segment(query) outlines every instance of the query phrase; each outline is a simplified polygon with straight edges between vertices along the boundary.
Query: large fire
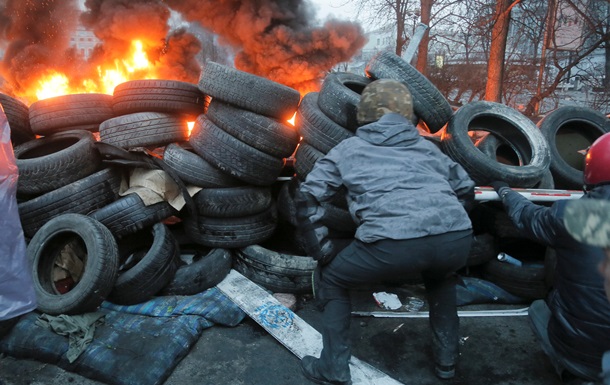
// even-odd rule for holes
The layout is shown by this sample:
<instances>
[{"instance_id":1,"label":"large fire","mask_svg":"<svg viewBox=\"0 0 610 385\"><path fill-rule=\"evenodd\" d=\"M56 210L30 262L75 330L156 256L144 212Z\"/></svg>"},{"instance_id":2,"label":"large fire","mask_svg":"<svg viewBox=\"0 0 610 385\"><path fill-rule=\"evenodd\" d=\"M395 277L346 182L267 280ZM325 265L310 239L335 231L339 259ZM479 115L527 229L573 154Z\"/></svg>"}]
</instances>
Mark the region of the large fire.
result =
<instances>
[{"instance_id":1,"label":"large fire","mask_svg":"<svg viewBox=\"0 0 610 385\"><path fill-rule=\"evenodd\" d=\"M86 79L79 85L74 86L70 84L68 75L62 73L57 71L50 71L37 82L38 86L35 92L37 99L40 100L63 95L79 93L103 93L112 95L115 87L120 84L129 80L142 79L152 79L156 78L154 66L152 66L145 51L141 41L137 40L132 42L132 47L127 59L115 59L113 64L97 67L98 79Z\"/></svg>"}]
</instances>

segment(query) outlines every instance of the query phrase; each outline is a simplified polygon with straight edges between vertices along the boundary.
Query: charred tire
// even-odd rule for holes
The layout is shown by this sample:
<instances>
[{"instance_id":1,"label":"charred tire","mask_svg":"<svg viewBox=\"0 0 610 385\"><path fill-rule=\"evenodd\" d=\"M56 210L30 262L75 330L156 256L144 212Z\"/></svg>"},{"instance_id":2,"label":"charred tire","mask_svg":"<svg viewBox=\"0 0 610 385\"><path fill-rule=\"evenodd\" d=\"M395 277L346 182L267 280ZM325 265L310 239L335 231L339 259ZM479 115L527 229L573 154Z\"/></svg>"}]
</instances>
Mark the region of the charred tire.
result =
<instances>
[{"instance_id":1,"label":"charred tire","mask_svg":"<svg viewBox=\"0 0 610 385\"><path fill-rule=\"evenodd\" d=\"M492 282L514 295L531 300L545 298L548 292L548 288L545 282L545 270L543 265L537 266L518 266L496 260L492 260L483 265L483 277L487 280Z\"/></svg>"},{"instance_id":2,"label":"charred tire","mask_svg":"<svg viewBox=\"0 0 610 385\"><path fill-rule=\"evenodd\" d=\"M108 301L122 305L131 305L141 303L150 299L169 283L176 272L179 249L178 243L169 229L163 223L158 223L153 226L123 239L118 243L120 260L118 277L108 297Z\"/></svg>"},{"instance_id":3,"label":"charred tire","mask_svg":"<svg viewBox=\"0 0 610 385\"><path fill-rule=\"evenodd\" d=\"M95 145L95 138L91 132L80 130L59 133L35 140L30 141L15 147L14 152L19 173L17 193L25 195L37 195L54 190L75 181L85 177L100 169L102 162L101 157Z\"/></svg>"},{"instance_id":4,"label":"charred tire","mask_svg":"<svg viewBox=\"0 0 610 385\"><path fill-rule=\"evenodd\" d=\"M232 261L232 254L230 250L219 248L210 249L200 245L192 244L180 244L180 257L178 261L178 268L174 276L161 292L162 295L193 295L204 291L220 283L227 275L231 269Z\"/></svg>"},{"instance_id":5,"label":"charred tire","mask_svg":"<svg viewBox=\"0 0 610 385\"><path fill-rule=\"evenodd\" d=\"M215 218L199 216L196 220L190 217L184 218L184 227L186 233L195 243L209 247L224 248L237 248L260 243L270 238L273 234L277 225L277 215L275 205L261 213L248 216L232 218Z\"/></svg>"},{"instance_id":6,"label":"charred tire","mask_svg":"<svg viewBox=\"0 0 610 385\"><path fill-rule=\"evenodd\" d=\"M325 78L320 91L318 101L319 107L324 113L328 117L341 126L346 128L353 132L357 129L359 125L357 119L357 107L360 101L360 97L363 90L372 80L364 76L348 73L329 73Z\"/></svg>"},{"instance_id":7,"label":"charred tire","mask_svg":"<svg viewBox=\"0 0 610 385\"><path fill-rule=\"evenodd\" d=\"M215 167L195 153L188 144L181 144L173 143L168 145L165 149L163 158L168 167L174 171L185 183L204 188L229 187L243 185L243 182L231 176Z\"/></svg>"},{"instance_id":8,"label":"charred tire","mask_svg":"<svg viewBox=\"0 0 610 385\"><path fill-rule=\"evenodd\" d=\"M253 112L241 109L216 99L210 103L206 116L215 124L224 131L245 143L265 153L275 157L282 158L288 157L294 152L299 140L299 136L294 128L276 120Z\"/></svg>"},{"instance_id":9,"label":"charred tire","mask_svg":"<svg viewBox=\"0 0 610 385\"><path fill-rule=\"evenodd\" d=\"M27 254L32 266L34 287L38 304L38 308L41 312L53 315L66 314L80 314L95 311L111 291L117 277L119 260L117 244L109 230L99 222L87 216L76 214L65 214L51 220L42 227L31 240L27 248ZM75 286L69 291L61 295L57 289L53 278L55 263L64 247L69 245L79 252L71 253L82 261L83 265L82 275Z\"/></svg>"},{"instance_id":10,"label":"charred tire","mask_svg":"<svg viewBox=\"0 0 610 385\"><path fill-rule=\"evenodd\" d=\"M494 159L500 163L514 166L518 166L525 163L520 157L520 154L514 151L512 147L493 134L489 134L475 143L477 148L492 159ZM543 174L541 180L532 188L541 189L555 189L554 178L549 168Z\"/></svg>"},{"instance_id":11,"label":"charred tire","mask_svg":"<svg viewBox=\"0 0 610 385\"><path fill-rule=\"evenodd\" d=\"M208 61L203 67L198 84L199 89L205 94L241 108L260 114L276 118L283 122L291 118L298 106L300 99L299 91L262 77L261 77L213 62Z\"/></svg>"},{"instance_id":12,"label":"charred tire","mask_svg":"<svg viewBox=\"0 0 610 385\"><path fill-rule=\"evenodd\" d=\"M14 146L24 143L31 140L35 139L35 136L31 129L29 118L29 107L17 99L16 99L5 94L0 93L0 104L7 118L11 132L11 141Z\"/></svg>"},{"instance_id":13,"label":"charred tire","mask_svg":"<svg viewBox=\"0 0 610 385\"><path fill-rule=\"evenodd\" d=\"M62 214L73 213L86 215L115 201L119 197L118 193L121 182L121 174L116 170L107 168L86 177L17 205L24 233L28 237L32 237L45 223Z\"/></svg>"},{"instance_id":14,"label":"charred tire","mask_svg":"<svg viewBox=\"0 0 610 385\"><path fill-rule=\"evenodd\" d=\"M175 115L163 113L148 112L150 113L137 113L125 115L104 121L100 126L100 141L107 143L126 149L137 147L161 147L174 142L188 141L188 128L186 118Z\"/></svg>"},{"instance_id":15,"label":"charred tire","mask_svg":"<svg viewBox=\"0 0 610 385\"><path fill-rule=\"evenodd\" d=\"M49 135L58 132L79 129L98 133L100 124L114 116L112 109L112 95L90 93L92 94L76 94L59 96L34 102L29 108L29 114L31 127L34 134L43 135Z\"/></svg>"},{"instance_id":16,"label":"charred tire","mask_svg":"<svg viewBox=\"0 0 610 385\"><path fill-rule=\"evenodd\" d=\"M211 164L224 172L245 182L253 185L266 186L273 184L281 172L284 164L282 159L269 155L246 144L221 129L203 115L199 115L195 123L189 141L196 153Z\"/></svg>"},{"instance_id":17,"label":"charred tire","mask_svg":"<svg viewBox=\"0 0 610 385\"><path fill-rule=\"evenodd\" d=\"M194 196L194 200L198 210L199 215L208 217L225 218L241 217L251 215L262 212L270 207L272 203L271 189L269 187L251 186L239 186L241 187L203 189Z\"/></svg>"},{"instance_id":18,"label":"charred tire","mask_svg":"<svg viewBox=\"0 0 610 385\"><path fill-rule=\"evenodd\" d=\"M295 121L295 125L304 140L324 154L328 153L332 148L342 141L354 135L352 132L336 123L323 113L319 106L319 93L312 92L305 95L297 111Z\"/></svg>"},{"instance_id":19,"label":"charred tire","mask_svg":"<svg viewBox=\"0 0 610 385\"><path fill-rule=\"evenodd\" d=\"M196 85L184 82L169 80L149 80L138 80L128 81L120 84L115 87L113 95L112 104L113 111L116 116L142 112L159 112L176 114L188 116L193 119L205 111L205 104L206 98Z\"/></svg>"},{"instance_id":20,"label":"charred tire","mask_svg":"<svg viewBox=\"0 0 610 385\"><path fill-rule=\"evenodd\" d=\"M299 180L304 181L309 173L313 168L316 162L320 159L324 157L324 153L323 153L307 143L302 141L296 151L295 156L295 168L296 174Z\"/></svg>"},{"instance_id":21,"label":"charred tire","mask_svg":"<svg viewBox=\"0 0 610 385\"><path fill-rule=\"evenodd\" d=\"M453 114L451 107L446 99L428 79L408 63L400 57L393 53L388 51L382 51L370 60L366 68L366 73L374 79L380 79L387 78L400 81L407 86L412 95L414 112L419 118L425 122L429 130L433 133L439 131L451 118Z\"/></svg>"},{"instance_id":22,"label":"charred tire","mask_svg":"<svg viewBox=\"0 0 610 385\"><path fill-rule=\"evenodd\" d=\"M529 188L539 183L550 163L550 153L545 139L535 125L526 117L510 107L497 103L482 101L477 101L466 105L458 110L451 119L442 137L443 148L450 157L463 166L477 185L485 185L496 180L504 181L513 187L522 187ZM513 166L500 163L477 149L467 133L472 130L489 131L510 145L525 163L521 166Z\"/></svg>"},{"instance_id":23,"label":"charred tire","mask_svg":"<svg viewBox=\"0 0 610 385\"><path fill-rule=\"evenodd\" d=\"M584 155L578 152L587 148L600 136L610 131L610 123L602 113L585 107L569 106L563 106L551 112L538 122L538 127L548 142L551 156L550 169L553 175L557 187L564 189L582 189L584 181Z\"/></svg>"},{"instance_id":24,"label":"charred tire","mask_svg":"<svg viewBox=\"0 0 610 385\"><path fill-rule=\"evenodd\" d=\"M311 279L311 274L318 264L312 258L304 256L292 255L282 253L271 250L258 245L252 245L235 251L234 266L237 271L243 274L254 282L274 292L291 293L299 294L312 292Z\"/></svg>"},{"instance_id":25,"label":"charred tire","mask_svg":"<svg viewBox=\"0 0 610 385\"><path fill-rule=\"evenodd\" d=\"M164 220L179 213L166 201L159 202L149 205L145 205L141 198L135 193L131 193L97 210L89 215L103 224L108 227L115 237L119 238L129 234L135 233Z\"/></svg>"}]
</instances>

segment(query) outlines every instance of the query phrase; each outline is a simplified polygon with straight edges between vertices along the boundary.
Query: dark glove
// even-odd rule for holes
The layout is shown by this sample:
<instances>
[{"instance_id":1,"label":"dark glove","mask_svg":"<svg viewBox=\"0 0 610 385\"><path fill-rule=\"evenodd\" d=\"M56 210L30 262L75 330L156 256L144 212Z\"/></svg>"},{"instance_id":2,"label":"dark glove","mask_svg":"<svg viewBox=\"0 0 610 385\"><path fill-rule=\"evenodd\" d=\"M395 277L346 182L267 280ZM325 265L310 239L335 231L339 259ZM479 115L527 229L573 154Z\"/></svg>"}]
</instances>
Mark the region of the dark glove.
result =
<instances>
[{"instance_id":1,"label":"dark glove","mask_svg":"<svg viewBox=\"0 0 610 385\"><path fill-rule=\"evenodd\" d=\"M317 208L320 204L313 195L296 190L295 199L297 219L299 224L299 232L303 242L303 246L308 256L322 264L329 263L337 254L339 250L329 238L328 228L320 223L313 223L310 218L316 212Z\"/></svg>"},{"instance_id":2,"label":"dark glove","mask_svg":"<svg viewBox=\"0 0 610 385\"><path fill-rule=\"evenodd\" d=\"M490 183L490 184L498 194L502 200L506 194L510 191L510 187L509 186L506 182L502 181L494 181Z\"/></svg>"}]
</instances>

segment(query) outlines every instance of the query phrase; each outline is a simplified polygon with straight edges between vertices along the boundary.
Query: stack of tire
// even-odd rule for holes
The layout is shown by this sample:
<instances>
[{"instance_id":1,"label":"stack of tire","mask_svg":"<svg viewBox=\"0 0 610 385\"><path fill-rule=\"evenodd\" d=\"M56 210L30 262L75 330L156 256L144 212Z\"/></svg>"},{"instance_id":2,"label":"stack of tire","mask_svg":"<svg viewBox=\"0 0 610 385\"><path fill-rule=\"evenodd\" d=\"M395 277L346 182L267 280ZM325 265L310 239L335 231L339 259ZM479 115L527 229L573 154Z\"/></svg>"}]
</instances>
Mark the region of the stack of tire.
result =
<instances>
[{"instance_id":1,"label":"stack of tire","mask_svg":"<svg viewBox=\"0 0 610 385\"><path fill-rule=\"evenodd\" d=\"M298 141L298 133L279 122L295 112L300 98L299 93L268 80L209 62L199 85L167 80L143 80L126 82L116 87L114 95L88 94L67 95L35 102L27 109L32 134L39 137L14 146L19 171L18 206L32 264L40 311L52 314L77 314L94 310L105 300L124 305L140 303L156 295L188 295L203 291L221 281L231 268L235 252L255 245L273 237L278 215L272 188L284 163L283 158L293 153ZM156 162L142 162L143 157L162 157L164 168L180 186L202 188L193 198L195 211L177 211L165 200L147 205L138 194L119 195L121 184L138 167L148 168ZM271 117L236 106L242 100L248 100L252 85L257 89L267 86L272 94L284 88L282 112ZM284 273L310 276L316 262L300 255L299 269ZM258 262L257 255L242 259L257 272L276 268ZM260 105L279 109L276 103L257 95ZM299 292L310 290L311 283L304 284L287 286ZM241 78L240 91L235 83L220 90L213 88L220 83L224 85ZM192 142L187 127L188 120L196 120ZM224 97L225 93L237 96L238 103ZM184 226L169 224L180 221ZM210 91L208 96L199 87ZM12 113L11 124L17 114Z\"/></svg>"}]
</instances>

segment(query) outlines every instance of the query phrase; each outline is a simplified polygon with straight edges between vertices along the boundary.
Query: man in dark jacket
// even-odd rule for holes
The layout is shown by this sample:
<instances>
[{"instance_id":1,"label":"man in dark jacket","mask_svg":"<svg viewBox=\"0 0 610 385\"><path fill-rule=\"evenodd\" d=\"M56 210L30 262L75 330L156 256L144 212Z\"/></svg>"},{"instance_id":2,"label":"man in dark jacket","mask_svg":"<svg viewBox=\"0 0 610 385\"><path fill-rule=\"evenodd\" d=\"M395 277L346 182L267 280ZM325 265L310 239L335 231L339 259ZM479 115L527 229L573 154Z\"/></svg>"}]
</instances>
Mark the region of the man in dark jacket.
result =
<instances>
[{"instance_id":1,"label":"man in dark jacket","mask_svg":"<svg viewBox=\"0 0 610 385\"><path fill-rule=\"evenodd\" d=\"M595 199L578 200L569 202L566 206L566 213L564 217L564 222L569 233L576 239L589 245L603 248L605 252L605 258L598 267L600 272L604 279L604 284L606 293L606 297L610 300L610 201ZM610 351L606 351L603 356L602 361L602 368L601 379L603 385L610 385Z\"/></svg>"},{"instance_id":2,"label":"man in dark jacket","mask_svg":"<svg viewBox=\"0 0 610 385\"><path fill-rule=\"evenodd\" d=\"M413 115L411 94L402 83L388 79L373 81L363 90L357 113L360 126L354 137L344 140L317 162L301 187L297 201L299 218L306 232L307 244L312 245L307 252L320 263L314 278L314 294L323 306L323 348L320 359L310 356L302 358L302 369L307 378L321 384L351 384L348 360L351 356L349 338L351 307L348 289L367 283L398 280L414 273L421 273L426 289L430 312L436 374L442 378L453 378L458 351L458 319L456 307L455 272L465 265L472 238L471 222L460 200L474 201L474 184L462 167L443 154L434 144L421 137L411 121ZM330 201L344 187L347 191L349 211L358 225L354 241L336 255L326 228L319 223L325 211L321 203Z\"/></svg>"},{"instance_id":3,"label":"man in dark jacket","mask_svg":"<svg viewBox=\"0 0 610 385\"><path fill-rule=\"evenodd\" d=\"M535 301L529 308L529 317L534 331L560 377L565 381L598 381L601 370L602 353L610 349L610 303L605 295L603 278L598 274L598 265L604 260L604 252L602 248L583 243L570 236L564 223L567 200L558 201L549 207L534 204L512 190L503 182L493 182L492 185L502 200L504 207L514 223L525 236L555 249L557 260L553 289L546 300ZM586 192L581 199L595 199L610 200L610 134L605 134L596 141L588 151L585 161L584 179Z\"/></svg>"}]
</instances>

